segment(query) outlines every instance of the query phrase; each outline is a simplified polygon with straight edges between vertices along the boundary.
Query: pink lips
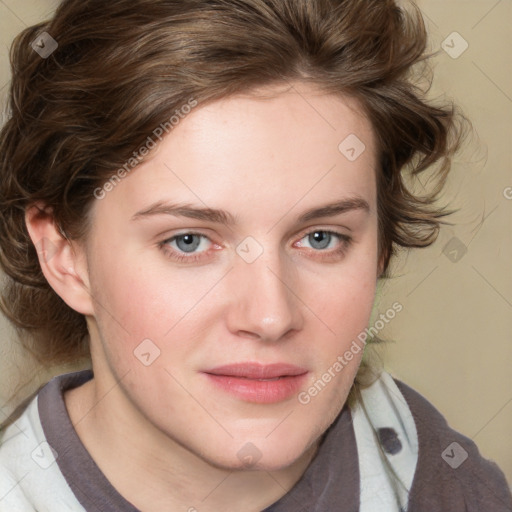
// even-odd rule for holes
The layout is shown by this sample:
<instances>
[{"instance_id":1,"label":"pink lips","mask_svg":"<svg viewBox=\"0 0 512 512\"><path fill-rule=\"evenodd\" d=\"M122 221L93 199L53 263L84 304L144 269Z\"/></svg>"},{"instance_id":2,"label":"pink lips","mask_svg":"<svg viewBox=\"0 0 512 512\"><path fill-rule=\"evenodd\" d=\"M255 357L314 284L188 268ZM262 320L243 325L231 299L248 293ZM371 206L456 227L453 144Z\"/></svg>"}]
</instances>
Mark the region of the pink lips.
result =
<instances>
[{"instance_id":1,"label":"pink lips","mask_svg":"<svg viewBox=\"0 0 512 512\"><path fill-rule=\"evenodd\" d=\"M264 365L251 362L220 366L203 372L214 385L227 392L245 401L257 403L273 403L285 400L299 391L308 372L306 369L294 365L279 363Z\"/></svg>"}]
</instances>

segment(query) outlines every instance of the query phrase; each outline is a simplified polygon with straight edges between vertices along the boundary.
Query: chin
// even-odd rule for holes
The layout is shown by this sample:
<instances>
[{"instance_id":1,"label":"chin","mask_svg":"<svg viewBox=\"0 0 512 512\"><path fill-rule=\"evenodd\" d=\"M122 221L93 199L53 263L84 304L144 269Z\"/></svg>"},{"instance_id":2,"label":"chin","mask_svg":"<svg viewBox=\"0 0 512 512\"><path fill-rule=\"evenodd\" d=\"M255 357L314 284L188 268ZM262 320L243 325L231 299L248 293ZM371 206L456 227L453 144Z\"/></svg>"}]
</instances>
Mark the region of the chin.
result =
<instances>
[{"instance_id":1,"label":"chin","mask_svg":"<svg viewBox=\"0 0 512 512\"><path fill-rule=\"evenodd\" d=\"M312 458L313 452L316 447L315 438L308 443L305 439L301 442L297 440L291 444L280 441L276 442L270 442L264 439L259 440L257 439L253 441L248 440L226 448L226 452L222 453L204 453L200 455L213 466L223 470L238 471L279 471L287 468L302 458Z\"/></svg>"}]
</instances>

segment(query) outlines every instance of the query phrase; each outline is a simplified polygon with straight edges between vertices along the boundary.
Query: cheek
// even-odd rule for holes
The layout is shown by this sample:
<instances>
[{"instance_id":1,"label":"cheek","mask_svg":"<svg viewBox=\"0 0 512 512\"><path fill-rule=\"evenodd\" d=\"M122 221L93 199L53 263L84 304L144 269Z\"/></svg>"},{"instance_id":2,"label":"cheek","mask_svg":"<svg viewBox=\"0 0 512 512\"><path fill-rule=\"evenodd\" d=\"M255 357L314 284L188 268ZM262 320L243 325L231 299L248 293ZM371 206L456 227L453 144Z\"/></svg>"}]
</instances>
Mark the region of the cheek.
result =
<instances>
[{"instance_id":1,"label":"cheek","mask_svg":"<svg viewBox=\"0 0 512 512\"><path fill-rule=\"evenodd\" d=\"M131 337L149 336L151 334L159 338L186 312L187 296L194 294L192 289L175 279L163 276L161 268L149 265L137 254L126 251L117 257L114 256L115 251L100 251L91 266L91 288L96 299L96 309L97 317L104 318L107 323L116 323L115 327Z\"/></svg>"},{"instance_id":2,"label":"cheek","mask_svg":"<svg viewBox=\"0 0 512 512\"><path fill-rule=\"evenodd\" d=\"M376 275L376 265L371 257L366 260L361 258L356 264L344 267L342 266L330 275L328 279L321 279L321 286L316 282L316 292L308 299L319 313L319 317L328 326L333 337L344 341L355 336L366 327L370 317L375 297L377 280Z\"/></svg>"},{"instance_id":3,"label":"cheek","mask_svg":"<svg viewBox=\"0 0 512 512\"><path fill-rule=\"evenodd\" d=\"M105 254L105 258L98 258L93 262L91 276L91 286L95 300L96 319L103 348L106 357L118 375L130 370L136 374L145 370L144 363L158 356L151 365L151 370L163 366L168 367L179 366L194 349L203 332L214 314L205 315L204 308L208 303L207 293L218 279L212 272L200 278L189 272L180 271L171 273L163 266L142 266L140 258L124 256L114 259Z\"/></svg>"},{"instance_id":4,"label":"cheek","mask_svg":"<svg viewBox=\"0 0 512 512\"><path fill-rule=\"evenodd\" d=\"M315 350L310 352L309 360L314 361L312 374L308 385L298 398L299 403L315 418L319 434L335 417L343 406L356 376L364 351L364 344L361 340L361 335L368 326L376 290L376 278L373 272L374 266L370 264L367 268L362 267L352 272L348 272L330 281L330 286L314 298L321 322L330 329L323 329L324 335L315 337Z\"/></svg>"},{"instance_id":5,"label":"cheek","mask_svg":"<svg viewBox=\"0 0 512 512\"><path fill-rule=\"evenodd\" d=\"M95 318L107 357L118 368L126 368L137 362L134 356L134 351L146 339L152 340L158 348L162 331L168 330L172 323L172 312L167 311L160 299L164 283L149 279L147 273L141 272L137 262L133 262L125 255L116 259L110 254L98 252L98 256L90 265L90 275L91 291L94 298Z\"/></svg>"},{"instance_id":6,"label":"cheek","mask_svg":"<svg viewBox=\"0 0 512 512\"><path fill-rule=\"evenodd\" d=\"M323 334L315 336L315 349L309 353L309 358L313 363L314 371L304 395L300 404L310 404L306 407L315 412L327 422L335 416L345 401L359 367L365 349L364 338L365 330L368 326L376 292L376 269L375 260L371 254L367 259L359 255L357 264L347 265L332 275L330 279L324 280L321 289L310 298L320 320L317 325Z\"/></svg>"}]
</instances>

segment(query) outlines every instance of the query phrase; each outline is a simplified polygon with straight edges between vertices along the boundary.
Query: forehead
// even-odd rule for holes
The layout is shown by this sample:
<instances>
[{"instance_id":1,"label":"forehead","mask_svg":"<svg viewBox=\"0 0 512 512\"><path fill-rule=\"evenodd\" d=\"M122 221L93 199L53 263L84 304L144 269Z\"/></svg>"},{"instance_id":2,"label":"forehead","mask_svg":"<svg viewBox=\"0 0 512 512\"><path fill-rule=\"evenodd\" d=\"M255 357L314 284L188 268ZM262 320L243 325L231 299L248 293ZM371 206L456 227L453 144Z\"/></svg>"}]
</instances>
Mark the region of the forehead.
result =
<instances>
[{"instance_id":1,"label":"forehead","mask_svg":"<svg viewBox=\"0 0 512 512\"><path fill-rule=\"evenodd\" d=\"M357 99L347 96L327 94L311 85L295 84L288 87L278 86L269 86L244 94L228 97L200 107L185 118L172 132L176 147L185 145L189 150L194 145L194 151L189 153L201 157L203 149L207 156L224 154L228 160L239 156L247 159L257 154L261 157L281 157L292 162L294 156L298 159L306 158L306 162L320 161L323 156L337 158L346 148L339 146L347 136L357 144L357 139L365 145L367 161L375 152L375 141L372 127ZM311 154L310 149L316 149L319 153ZM345 157L350 157L350 153L345 153Z\"/></svg>"},{"instance_id":2,"label":"forehead","mask_svg":"<svg viewBox=\"0 0 512 512\"><path fill-rule=\"evenodd\" d=\"M125 217L158 198L208 204L208 206L239 210L248 206L248 198L259 207L267 203L278 203L288 207L300 200L306 205L321 196L323 200L336 200L343 196L364 195L370 204L374 200L376 156L373 130L357 101L352 98L325 94L314 88L302 84L286 88L266 88L247 94L233 96L195 108L179 122L157 147L149 159L137 167L111 191L98 207L122 207Z\"/></svg>"}]
</instances>

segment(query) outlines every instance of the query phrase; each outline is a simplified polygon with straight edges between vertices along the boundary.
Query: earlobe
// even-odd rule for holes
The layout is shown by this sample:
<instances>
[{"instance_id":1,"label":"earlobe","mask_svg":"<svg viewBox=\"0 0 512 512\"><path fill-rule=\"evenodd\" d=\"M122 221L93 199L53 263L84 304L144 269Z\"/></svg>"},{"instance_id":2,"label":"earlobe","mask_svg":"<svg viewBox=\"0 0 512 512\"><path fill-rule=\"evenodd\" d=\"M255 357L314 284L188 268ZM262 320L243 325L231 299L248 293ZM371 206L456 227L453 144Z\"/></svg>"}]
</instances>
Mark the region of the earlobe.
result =
<instances>
[{"instance_id":1,"label":"earlobe","mask_svg":"<svg viewBox=\"0 0 512 512\"><path fill-rule=\"evenodd\" d=\"M25 220L28 232L37 252L42 271L46 279L55 292L73 309L85 315L94 315L93 304L90 293L85 255L79 246L68 240L57 226L51 213L42 203L37 203L26 209Z\"/></svg>"}]
</instances>

